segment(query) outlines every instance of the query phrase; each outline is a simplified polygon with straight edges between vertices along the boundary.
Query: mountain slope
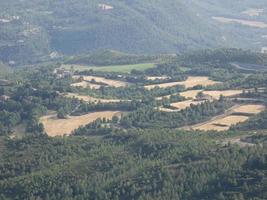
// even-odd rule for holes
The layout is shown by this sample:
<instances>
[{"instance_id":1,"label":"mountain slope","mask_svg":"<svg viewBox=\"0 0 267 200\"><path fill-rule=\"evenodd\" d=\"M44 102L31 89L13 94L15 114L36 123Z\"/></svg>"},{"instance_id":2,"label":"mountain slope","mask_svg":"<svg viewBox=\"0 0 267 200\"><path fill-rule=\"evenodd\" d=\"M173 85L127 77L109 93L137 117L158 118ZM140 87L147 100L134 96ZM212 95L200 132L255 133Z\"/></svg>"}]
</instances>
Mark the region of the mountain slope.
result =
<instances>
[{"instance_id":1,"label":"mountain slope","mask_svg":"<svg viewBox=\"0 0 267 200\"><path fill-rule=\"evenodd\" d=\"M113 49L129 53L149 53L153 54L158 53L167 53L182 52L200 48L229 47L252 48L258 50L262 47L267 40L261 37L266 33L266 29L253 28L236 24L224 24L216 21L211 17L218 16L222 16L236 18L243 18L249 20L260 20L267 23L266 18L266 13L264 12L259 16L253 18L241 14L242 11L251 8L267 8L267 4L264 0L250 1L237 1L233 2L228 0L223 2L219 0L205 0L201 1L195 0L171 0L167 1L161 0L126 0L122 1L118 0L72 0L56 1L48 0L44 1L38 0L28 0L20 1L12 0L8 1L0 0L0 58L6 62L11 60L31 62L37 61L41 59L49 58L49 54L54 51L72 55L84 53L101 49Z\"/></svg>"}]
</instances>

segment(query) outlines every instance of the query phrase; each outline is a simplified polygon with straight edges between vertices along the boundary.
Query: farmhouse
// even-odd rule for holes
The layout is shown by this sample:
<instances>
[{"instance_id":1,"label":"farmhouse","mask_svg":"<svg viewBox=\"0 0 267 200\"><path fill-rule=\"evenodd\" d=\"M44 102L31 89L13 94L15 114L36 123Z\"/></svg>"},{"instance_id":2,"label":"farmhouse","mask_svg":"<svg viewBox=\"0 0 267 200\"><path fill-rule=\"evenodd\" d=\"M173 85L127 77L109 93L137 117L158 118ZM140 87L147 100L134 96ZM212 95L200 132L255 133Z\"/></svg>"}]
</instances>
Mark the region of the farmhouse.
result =
<instances>
[{"instance_id":1,"label":"farmhouse","mask_svg":"<svg viewBox=\"0 0 267 200\"><path fill-rule=\"evenodd\" d=\"M0 98L1 101L7 101L11 98L9 96L5 95L1 95Z\"/></svg>"},{"instance_id":2,"label":"farmhouse","mask_svg":"<svg viewBox=\"0 0 267 200\"><path fill-rule=\"evenodd\" d=\"M106 4L99 4L98 7L102 10L107 11L108 10L112 10L113 8L114 7Z\"/></svg>"},{"instance_id":3,"label":"farmhouse","mask_svg":"<svg viewBox=\"0 0 267 200\"><path fill-rule=\"evenodd\" d=\"M54 70L54 74L58 75L57 76L57 78L63 78L70 77L72 74L70 71L63 69L58 68Z\"/></svg>"},{"instance_id":4,"label":"farmhouse","mask_svg":"<svg viewBox=\"0 0 267 200\"><path fill-rule=\"evenodd\" d=\"M261 51L263 53L267 54L267 47L263 47Z\"/></svg>"}]
</instances>

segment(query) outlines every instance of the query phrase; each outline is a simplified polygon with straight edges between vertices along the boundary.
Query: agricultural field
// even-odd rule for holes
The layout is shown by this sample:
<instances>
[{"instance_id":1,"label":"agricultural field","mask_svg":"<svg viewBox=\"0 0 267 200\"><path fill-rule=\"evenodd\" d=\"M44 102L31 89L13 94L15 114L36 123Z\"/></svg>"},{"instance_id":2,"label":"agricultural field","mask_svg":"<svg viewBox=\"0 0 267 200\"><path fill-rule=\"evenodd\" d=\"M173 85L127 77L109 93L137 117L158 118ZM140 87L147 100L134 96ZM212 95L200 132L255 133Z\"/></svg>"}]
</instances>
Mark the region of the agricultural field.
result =
<instances>
[{"instance_id":1,"label":"agricultural field","mask_svg":"<svg viewBox=\"0 0 267 200\"><path fill-rule=\"evenodd\" d=\"M257 114L265 110L265 106L264 105L256 104L251 104L249 105L244 105L234 109L233 112L238 113L253 114Z\"/></svg>"},{"instance_id":2,"label":"agricultural field","mask_svg":"<svg viewBox=\"0 0 267 200\"><path fill-rule=\"evenodd\" d=\"M191 100L188 100L179 102L173 103L171 103L170 106L174 109L168 108L166 108L160 107L159 110L165 112L176 112L187 108L191 106L192 105L196 105L206 102L204 101L197 101Z\"/></svg>"},{"instance_id":3,"label":"agricultural field","mask_svg":"<svg viewBox=\"0 0 267 200\"><path fill-rule=\"evenodd\" d=\"M179 85L183 85L185 88L189 88L200 85L205 87L206 86L214 85L216 84L220 84L220 82L214 81L209 79L209 77L203 76L190 76L186 79L188 80L177 82L173 82L157 84L149 85L145 86L146 89L150 90L157 87L162 88L166 88L175 86Z\"/></svg>"},{"instance_id":4,"label":"agricultural field","mask_svg":"<svg viewBox=\"0 0 267 200\"><path fill-rule=\"evenodd\" d=\"M94 66L76 65L62 65L61 69L62 68L69 70L73 68L76 71L80 71L91 70L105 72L114 72L129 73L133 70L136 70L143 71L147 69L155 67L155 64L151 63L142 63L140 64L120 65L106 66Z\"/></svg>"},{"instance_id":5,"label":"agricultural field","mask_svg":"<svg viewBox=\"0 0 267 200\"><path fill-rule=\"evenodd\" d=\"M73 131L81 126L87 125L88 124L100 118L112 119L113 116L119 116L123 113L119 111L103 111L101 112L93 112L85 115L77 116L70 116L66 119L59 119L57 118L57 114L54 112L49 114L45 116L40 119L40 122L43 123L45 130L48 135L49 136L53 137L57 136L70 135Z\"/></svg>"},{"instance_id":6,"label":"agricultural field","mask_svg":"<svg viewBox=\"0 0 267 200\"><path fill-rule=\"evenodd\" d=\"M219 131L225 131L230 129L230 127L239 123L246 122L244 121L248 120L250 115L255 115L265 110L265 106L264 105L254 104L248 104L246 105L241 105L235 106L229 110L224 114L220 116L215 117L212 119L206 122L200 124L194 125L190 127L186 127L185 130L195 130L210 131L214 130Z\"/></svg>"},{"instance_id":7,"label":"agricultural field","mask_svg":"<svg viewBox=\"0 0 267 200\"><path fill-rule=\"evenodd\" d=\"M225 131L229 129L232 125L235 125L239 123L244 122L250 118L246 116L232 115L228 115L230 116L223 117L223 118L211 121L202 125L197 126L193 127L193 130L212 131L211 130L221 131Z\"/></svg>"},{"instance_id":8,"label":"agricultural field","mask_svg":"<svg viewBox=\"0 0 267 200\"><path fill-rule=\"evenodd\" d=\"M65 97L72 98L76 98L80 100L82 100L86 102L94 102L98 103L96 102L107 103L117 103L122 101L126 101L125 100L113 99L104 99L96 98L89 96L85 95L81 95L73 93L68 93L64 95Z\"/></svg>"},{"instance_id":9,"label":"agricultural field","mask_svg":"<svg viewBox=\"0 0 267 200\"><path fill-rule=\"evenodd\" d=\"M92 84L96 85L100 85L98 86L101 87L101 84L106 85L112 87L125 87L129 84L128 83L121 81L109 79L103 78L105 77L89 76L75 76L77 75L73 76L73 79L79 80L77 79L81 78L83 79L82 83L83 81L90 82L95 82Z\"/></svg>"},{"instance_id":10,"label":"agricultural field","mask_svg":"<svg viewBox=\"0 0 267 200\"><path fill-rule=\"evenodd\" d=\"M210 95L213 99L217 99L217 100L219 99L221 95L225 97L231 97L233 96L242 94L243 91L241 90L224 90L220 91L204 91L203 93L207 95Z\"/></svg>"}]
</instances>

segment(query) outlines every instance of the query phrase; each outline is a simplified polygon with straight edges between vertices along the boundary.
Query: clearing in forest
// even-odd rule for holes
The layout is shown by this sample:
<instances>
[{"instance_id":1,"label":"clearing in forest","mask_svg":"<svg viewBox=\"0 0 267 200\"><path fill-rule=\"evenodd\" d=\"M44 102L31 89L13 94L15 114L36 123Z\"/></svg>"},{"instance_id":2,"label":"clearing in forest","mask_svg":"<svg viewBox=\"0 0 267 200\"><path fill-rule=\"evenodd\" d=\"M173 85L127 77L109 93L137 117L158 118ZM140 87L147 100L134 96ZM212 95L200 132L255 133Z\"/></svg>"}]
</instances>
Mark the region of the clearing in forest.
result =
<instances>
[{"instance_id":1,"label":"clearing in forest","mask_svg":"<svg viewBox=\"0 0 267 200\"><path fill-rule=\"evenodd\" d=\"M41 118L40 121L44 126L46 132L49 136L53 137L57 136L70 135L73 131L81 126L87 125L87 124L91 123L97 119L101 118L112 119L113 116L119 116L123 113L119 111L104 111L100 112L93 112L85 115L77 116L71 116L66 119L58 119L56 113L52 113L48 115Z\"/></svg>"},{"instance_id":2,"label":"clearing in forest","mask_svg":"<svg viewBox=\"0 0 267 200\"><path fill-rule=\"evenodd\" d=\"M157 87L162 88L166 88L175 86L179 85L183 85L185 88L189 88L200 85L205 87L208 86L218 84L222 82L220 82L214 81L209 79L209 77L203 76L189 76L185 81L173 82L164 83L158 84L148 85L144 87L149 90Z\"/></svg>"},{"instance_id":3,"label":"clearing in forest","mask_svg":"<svg viewBox=\"0 0 267 200\"><path fill-rule=\"evenodd\" d=\"M191 100L188 100L184 101L173 103L170 104L171 108L169 108L159 107L159 110L165 112L176 112L187 108L191 106L192 105L196 105L206 102L204 101L197 101Z\"/></svg>"},{"instance_id":4,"label":"clearing in forest","mask_svg":"<svg viewBox=\"0 0 267 200\"><path fill-rule=\"evenodd\" d=\"M219 99L221 95L225 97L229 97L242 94L243 91L241 90L223 90L221 91L204 91L203 93L212 97L213 98L218 100Z\"/></svg>"},{"instance_id":5,"label":"clearing in forest","mask_svg":"<svg viewBox=\"0 0 267 200\"><path fill-rule=\"evenodd\" d=\"M254 104L248 104L246 105L239 105L235 106L228 110L227 110L225 114L217 116L206 122L187 127L182 128L182 129L189 130L194 130L213 131L211 130L220 131L224 131L229 130L232 125L235 125L239 123L244 122L249 119L249 115L255 115L265 110L265 106L264 105Z\"/></svg>"},{"instance_id":6,"label":"clearing in forest","mask_svg":"<svg viewBox=\"0 0 267 200\"><path fill-rule=\"evenodd\" d=\"M68 94L64 95L65 97L72 98L76 98L80 100L82 100L86 102L94 102L98 103L96 102L107 103L117 103L123 101L129 101L127 100L111 99L106 99L96 98L89 96L85 95L81 95L73 93L66 93Z\"/></svg>"},{"instance_id":7,"label":"clearing in forest","mask_svg":"<svg viewBox=\"0 0 267 200\"><path fill-rule=\"evenodd\" d=\"M252 114L257 114L265 110L265 106L264 105L256 104L251 104L247 105L243 105L239 107L234 109L233 112L236 113Z\"/></svg>"},{"instance_id":8,"label":"clearing in forest","mask_svg":"<svg viewBox=\"0 0 267 200\"><path fill-rule=\"evenodd\" d=\"M82 78L84 81L88 82L92 82L94 84L100 85L101 87L101 84L108 85L108 86L113 87L125 87L129 84L128 83L121 81L117 80L109 79L103 77L93 76L79 76L75 75L74 77L73 75L73 79L78 79ZM98 84L99 82L100 84Z\"/></svg>"}]
</instances>

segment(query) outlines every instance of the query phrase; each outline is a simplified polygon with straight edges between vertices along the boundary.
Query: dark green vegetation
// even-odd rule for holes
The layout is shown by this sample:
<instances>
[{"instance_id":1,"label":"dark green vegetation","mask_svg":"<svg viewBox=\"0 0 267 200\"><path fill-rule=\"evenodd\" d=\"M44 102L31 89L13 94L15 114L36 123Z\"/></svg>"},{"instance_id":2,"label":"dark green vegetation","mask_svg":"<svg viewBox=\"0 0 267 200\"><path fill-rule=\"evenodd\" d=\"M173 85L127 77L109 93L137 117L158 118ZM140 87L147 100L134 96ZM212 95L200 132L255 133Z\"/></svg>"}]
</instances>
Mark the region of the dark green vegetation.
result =
<instances>
[{"instance_id":1,"label":"dark green vegetation","mask_svg":"<svg viewBox=\"0 0 267 200\"><path fill-rule=\"evenodd\" d=\"M54 59L58 54L50 54L55 51L65 54L84 54L94 50L112 49L132 53L172 53L189 51L193 49L216 47L233 47L250 48L259 51L266 42L262 36L266 34L266 29L249 27L236 24L223 24L212 19L213 15L248 20L257 20L266 23L266 12L257 17L250 17L240 13L251 8L266 8L266 0L251 1L247 0L237 2L229 0L225 1L217 0L171 0L167 1L163 0L152 1L146 0L125 1L113 0L106 1L96 0L67 0L61 1L45 0L26 0L22 1L12 0L0 0L0 60L7 62L14 60L18 63L29 63L48 59L50 55ZM109 10L103 10L100 4L105 4L114 8Z\"/></svg>"},{"instance_id":2,"label":"dark green vegetation","mask_svg":"<svg viewBox=\"0 0 267 200\"><path fill-rule=\"evenodd\" d=\"M230 65L234 62L266 65L267 59L264 55L247 51L232 49L222 49L212 51L200 51L167 59L163 55L161 62L156 67L142 71L134 70L129 73L96 71L92 70L84 71L70 70L67 74L54 73L54 69L60 67L60 64L30 67L17 70L13 74L7 73L3 76L0 93L0 200L7 200L89 200L102 199L126 200L131 199L150 200L211 200L265 200L267 196L267 129L266 125L267 119L266 111L250 118L247 122L239 124L224 132L215 132L183 131L178 128L205 121L222 113L230 107L243 101L234 98L222 97L218 100L204 102L173 113L163 112L155 108L160 106L168 108L172 102L179 102L186 99L178 94L186 90L182 85L164 89L160 88L149 90L144 89L145 85L185 80L189 76L207 76L216 81L223 81L222 85L216 85L207 87L197 86L191 89L221 90L226 89L243 89L244 93L237 97L263 104L267 104L267 73L243 70ZM39 119L50 111L57 111L58 119L98 111L125 111L121 118L116 116L111 119L97 119L92 123L79 128L69 137L48 137ZM127 82L131 86L118 88L102 85L101 89L77 88L70 85L78 80L72 79L72 75L89 75ZM108 103L104 102L87 102L73 98L65 98L64 93L73 93L106 99L121 99L121 102ZM16 130L25 134L15 139L14 131L23 124L27 130ZM112 64L116 59L112 56L101 61L103 65ZM148 80L146 76L165 76L170 78L164 79ZM166 98L160 99L156 97L172 95L170 99ZM135 63L132 57L124 64ZM92 63L93 58L85 61Z\"/></svg>"}]
</instances>

